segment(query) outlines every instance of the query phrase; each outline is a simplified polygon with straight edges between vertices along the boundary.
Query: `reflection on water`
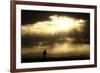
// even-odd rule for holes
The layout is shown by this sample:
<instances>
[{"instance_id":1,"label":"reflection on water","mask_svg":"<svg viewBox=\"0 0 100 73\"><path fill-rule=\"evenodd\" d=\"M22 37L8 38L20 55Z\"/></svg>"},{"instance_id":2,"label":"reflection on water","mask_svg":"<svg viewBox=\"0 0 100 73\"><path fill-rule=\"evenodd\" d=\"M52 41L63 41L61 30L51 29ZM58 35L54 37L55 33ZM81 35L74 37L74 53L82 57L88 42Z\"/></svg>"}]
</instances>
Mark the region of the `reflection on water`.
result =
<instances>
[{"instance_id":1,"label":"reflection on water","mask_svg":"<svg viewBox=\"0 0 100 73\"><path fill-rule=\"evenodd\" d=\"M66 41L54 42L56 41L50 42L46 41L44 42L40 42L36 44L33 43L33 46L29 47L25 48L27 47L23 47L22 50L22 62L32 62L30 61L34 62L37 61L41 61L43 57L43 52L46 48L47 54L46 58L47 56L47 61L60 60L78 60L85 59L89 59L89 56L90 52L89 54L90 47L89 49L89 44L83 43L77 43Z\"/></svg>"}]
</instances>

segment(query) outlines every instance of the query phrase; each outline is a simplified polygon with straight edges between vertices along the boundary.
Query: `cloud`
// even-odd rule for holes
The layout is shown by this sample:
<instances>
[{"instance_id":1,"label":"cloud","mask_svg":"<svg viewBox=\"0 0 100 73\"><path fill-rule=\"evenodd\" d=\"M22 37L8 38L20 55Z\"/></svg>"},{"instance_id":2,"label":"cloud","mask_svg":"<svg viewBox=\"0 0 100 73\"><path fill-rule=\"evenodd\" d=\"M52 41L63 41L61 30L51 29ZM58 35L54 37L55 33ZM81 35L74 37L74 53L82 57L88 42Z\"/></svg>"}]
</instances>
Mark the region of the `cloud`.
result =
<instances>
[{"instance_id":1,"label":"cloud","mask_svg":"<svg viewBox=\"0 0 100 73\"><path fill-rule=\"evenodd\" d=\"M21 29L22 31L22 36L27 35L35 35L33 34L42 35L53 35L57 33L63 32L67 33L73 30L74 29L80 32L84 30L82 29L85 25L86 20L81 19L77 19L65 16L62 16L55 15L48 17L51 19L47 21L46 20L44 21L39 22L32 24L22 25Z\"/></svg>"}]
</instances>

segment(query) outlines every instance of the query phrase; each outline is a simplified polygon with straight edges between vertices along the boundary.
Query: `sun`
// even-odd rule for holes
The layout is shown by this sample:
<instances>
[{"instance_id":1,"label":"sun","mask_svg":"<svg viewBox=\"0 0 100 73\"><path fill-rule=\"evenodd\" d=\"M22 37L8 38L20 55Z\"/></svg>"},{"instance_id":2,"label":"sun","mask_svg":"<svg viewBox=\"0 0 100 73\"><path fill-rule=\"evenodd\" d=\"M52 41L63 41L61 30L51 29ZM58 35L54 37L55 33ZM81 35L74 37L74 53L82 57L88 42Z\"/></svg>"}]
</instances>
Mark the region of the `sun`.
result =
<instances>
[{"instance_id":1,"label":"sun","mask_svg":"<svg viewBox=\"0 0 100 73\"><path fill-rule=\"evenodd\" d=\"M55 16L50 16L51 21L53 25L54 27L55 25L55 30L60 31L64 31L62 30L67 31L72 30L74 28L80 28L80 26L79 21L78 21L73 18L68 17L64 16L60 16L54 15ZM81 22L83 21L82 19Z\"/></svg>"},{"instance_id":2,"label":"sun","mask_svg":"<svg viewBox=\"0 0 100 73\"><path fill-rule=\"evenodd\" d=\"M49 17L52 19L52 23L56 25L58 27L64 28L66 26L70 24L66 18L64 17L59 16L61 17L54 16Z\"/></svg>"}]
</instances>

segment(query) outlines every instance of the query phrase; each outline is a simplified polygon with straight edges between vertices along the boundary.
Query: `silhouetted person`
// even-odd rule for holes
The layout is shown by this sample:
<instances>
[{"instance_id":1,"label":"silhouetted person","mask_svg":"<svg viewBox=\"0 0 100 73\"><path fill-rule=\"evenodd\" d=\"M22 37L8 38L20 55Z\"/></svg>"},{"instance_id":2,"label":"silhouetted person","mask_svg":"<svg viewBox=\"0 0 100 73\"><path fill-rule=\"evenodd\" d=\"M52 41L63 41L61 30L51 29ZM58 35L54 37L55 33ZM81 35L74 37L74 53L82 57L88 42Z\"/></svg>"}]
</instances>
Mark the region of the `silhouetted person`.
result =
<instances>
[{"instance_id":1,"label":"silhouetted person","mask_svg":"<svg viewBox=\"0 0 100 73\"><path fill-rule=\"evenodd\" d=\"M47 53L46 48L43 52L43 59L46 59Z\"/></svg>"}]
</instances>

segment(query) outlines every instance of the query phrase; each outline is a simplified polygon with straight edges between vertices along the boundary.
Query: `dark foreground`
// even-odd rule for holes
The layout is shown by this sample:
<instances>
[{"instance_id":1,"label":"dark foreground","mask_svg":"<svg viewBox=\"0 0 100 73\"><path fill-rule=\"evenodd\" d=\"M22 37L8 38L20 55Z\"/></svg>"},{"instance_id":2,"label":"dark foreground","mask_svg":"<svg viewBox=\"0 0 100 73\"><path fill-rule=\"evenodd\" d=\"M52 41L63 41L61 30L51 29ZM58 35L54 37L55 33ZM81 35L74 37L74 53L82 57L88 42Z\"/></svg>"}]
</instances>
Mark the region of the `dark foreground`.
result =
<instances>
[{"instance_id":1,"label":"dark foreground","mask_svg":"<svg viewBox=\"0 0 100 73\"><path fill-rule=\"evenodd\" d=\"M21 62L24 63L37 62L44 62L57 61L66 61L79 60L87 60L91 58L89 56L85 57L87 56L79 56L77 57L71 56L69 57L65 57L55 58L51 57L41 58L37 58L33 57L35 58L29 57L22 57Z\"/></svg>"}]
</instances>

